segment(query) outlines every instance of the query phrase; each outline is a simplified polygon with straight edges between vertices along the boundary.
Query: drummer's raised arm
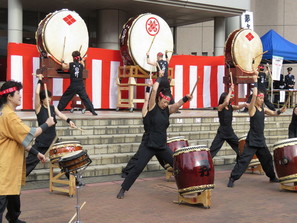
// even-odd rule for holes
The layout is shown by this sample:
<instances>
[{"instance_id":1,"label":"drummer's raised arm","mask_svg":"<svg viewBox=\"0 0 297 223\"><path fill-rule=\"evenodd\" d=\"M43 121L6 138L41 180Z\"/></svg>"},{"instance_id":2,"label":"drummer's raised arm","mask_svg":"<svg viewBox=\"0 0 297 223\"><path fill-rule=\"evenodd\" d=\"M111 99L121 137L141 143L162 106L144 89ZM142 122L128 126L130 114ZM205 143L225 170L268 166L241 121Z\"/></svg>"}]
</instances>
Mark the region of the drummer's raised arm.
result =
<instances>
[{"instance_id":1,"label":"drummer's raised arm","mask_svg":"<svg viewBox=\"0 0 297 223\"><path fill-rule=\"evenodd\" d=\"M62 62L62 69L64 70L68 70L69 68L69 64L64 62Z\"/></svg>"},{"instance_id":2,"label":"drummer's raised arm","mask_svg":"<svg viewBox=\"0 0 297 223\"><path fill-rule=\"evenodd\" d=\"M147 63L153 66L157 66L157 62L152 62L150 59L149 52L146 53L147 59Z\"/></svg>"}]
</instances>

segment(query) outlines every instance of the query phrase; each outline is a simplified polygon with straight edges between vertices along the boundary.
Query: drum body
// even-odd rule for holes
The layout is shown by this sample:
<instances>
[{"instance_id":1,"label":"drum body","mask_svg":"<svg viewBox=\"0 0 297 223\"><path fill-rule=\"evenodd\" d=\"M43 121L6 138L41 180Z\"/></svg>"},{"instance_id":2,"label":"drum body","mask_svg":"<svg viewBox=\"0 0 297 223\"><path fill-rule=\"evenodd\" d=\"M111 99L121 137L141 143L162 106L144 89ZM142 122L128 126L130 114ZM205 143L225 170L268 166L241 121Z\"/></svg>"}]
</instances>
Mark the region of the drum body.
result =
<instances>
[{"instance_id":1,"label":"drum body","mask_svg":"<svg viewBox=\"0 0 297 223\"><path fill-rule=\"evenodd\" d=\"M233 67L237 66L243 71L247 73L253 74L255 69L258 67L262 59L263 49L262 43L260 38L254 31L247 29L239 29L232 32L228 37L225 43L225 54L226 62L228 66Z\"/></svg>"},{"instance_id":2,"label":"drum body","mask_svg":"<svg viewBox=\"0 0 297 223\"><path fill-rule=\"evenodd\" d=\"M59 162L60 158L68 153L76 151L81 151L82 149L82 147L79 141L64 141L66 142L55 143L52 148L49 152L49 156L51 163L55 163Z\"/></svg>"},{"instance_id":3,"label":"drum body","mask_svg":"<svg viewBox=\"0 0 297 223\"><path fill-rule=\"evenodd\" d=\"M86 151L82 150L83 151L77 151L69 153L65 155L60 159L59 164L60 167L62 172L67 172L65 173L77 171L78 170L89 165L92 162L88 155Z\"/></svg>"},{"instance_id":4,"label":"drum body","mask_svg":"<svg viewBox=\"0 0 297 223\"><path fill-rule=\"evenodd\" d=\"M290 138L292 139L283 140L276 143L273 148L275 149L273 151L274 155L274 162L276 171L279 179L281 183L286 183L297 182L297 138Z\"/></svg>"},{"instance_id":5,"label":"drum body","mask_svg":"<svg viewBox=\"0 0 297 223\"><path fill-rule=\"evenodd\" d=\"M181 148L189 146L188 140L186 139L182 136L176 136L178 137L173 137L168 139L167 142L168 147L174 152L178 149Z\"/></svg>"},{"instance_id":6,"label":"drum body","mask_svg":"<svg viewBox=\"0 0 297 223\"><path fill-rule=\"evenodd\" d=\"M214 168L212 159L208 147L201 145L196 146L191 146L178 149L173 153L174 159L174 174L178 189L178 192L182 195L190 195L190 194L202 192L206 190L210 190L214 188Z\"/></svg>"},{"instance_id":7,"label":"drum body","mask_svg":"<svg viewBox=\"0 0 297 223\"><path fill-rule=\"evenodd\" d=\"M119 38L120 40L120 50L122 57L124 65L138 65L142 70L155 72L157 68L147 64L147 58L146 54L149 50L152 60L152 61L157 60L156 56L158 52L162 52L165 56L165 50L169 51L168 54L168 58L172 57L173 47L173 36L169 26L162 18L156 15L150 13L146 13L129 19L126 24L124 24L122 31Z\"/></svg>"},{"instance_id":8,"label":"drum body","mask_svg":"<svg viewBox=\"0 0 297 223\"><path fill-rule=\"evenodd\" d=\"M81 57L85 56L88 49L89 39L87 27L84 21L76 12L63 9L49 14L39 23L38 28L35 34L36 42L38 50L43 54L48 54L55 61L60 64L63 59L65 63L69 63L73 61L72 52L77 50L81 53Z\"/></svg>"},{"instance_id":9,"label":"drum body","mask_svg":"<svg viewBox=\"0 0 297 223\"><path fill-rule=\"evenodd\" d=\"M238 139L239 144L238 149L239 149L239 153L240 155L243 154L245 143L246 143L246 139L247 135L243 136ZM252 160L250 161L249 168L250 166L259 165L260 163L256 155L257 154L254 154Z\"/></svg>"}]
</instances>

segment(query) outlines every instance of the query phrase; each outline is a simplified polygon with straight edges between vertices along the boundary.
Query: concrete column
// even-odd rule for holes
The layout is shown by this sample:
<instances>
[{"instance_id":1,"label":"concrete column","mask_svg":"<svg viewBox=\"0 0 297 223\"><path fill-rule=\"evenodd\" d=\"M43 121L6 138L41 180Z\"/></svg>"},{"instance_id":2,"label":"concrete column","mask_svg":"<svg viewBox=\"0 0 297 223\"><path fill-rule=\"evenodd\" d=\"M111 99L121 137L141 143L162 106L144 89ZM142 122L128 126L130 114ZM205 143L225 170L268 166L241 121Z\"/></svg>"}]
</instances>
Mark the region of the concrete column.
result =
<instances>
[{"instance_id":1,"label":"concrete column","mask_svg":"<svg viewBox=\"0 0 297 223\"><path fill-rule=\"evenodd\" d=\"M107 9L103 10L98 10L97 13L97 34L96 32L97 40L97 47L106 49L110 49L119 50L119 36L122 30L123 25L127 22L128 18L126 13L122 11L115 9Z\"/></svg>"},{"instance_id":2,"label":"concrete column","mask_svg":"<svg viewBox=\"0 0 297 223\"><path fill-rule=\"evenodd\" d=\"M22 43L23 36L22 32L23 20L22 1L20 0L9 0L8 3L8 42Z\"/></svg>"},{"instance_id":3,"label":"concrete column","mask_svg":"<svg viewBox=\"0 0 297 223\"><path fill-rule=\"evenodd\" d=\"M233 32L233 31L241 28L240 20L240 16L233 16L235 17L230 17L226 18L226 40L228 36L228 35Z\"/></svg>"},{"instance_id":4,"label":"concrete column","mask_svg":"<svg viewBox=\"0 0 297 223\"><path fill-rule=\"evenodd\" d=\"M224 55L225 36L225 18L223 17L215 17L214 22L214 56L217 56Z\"/></svg>"}]
</instances>

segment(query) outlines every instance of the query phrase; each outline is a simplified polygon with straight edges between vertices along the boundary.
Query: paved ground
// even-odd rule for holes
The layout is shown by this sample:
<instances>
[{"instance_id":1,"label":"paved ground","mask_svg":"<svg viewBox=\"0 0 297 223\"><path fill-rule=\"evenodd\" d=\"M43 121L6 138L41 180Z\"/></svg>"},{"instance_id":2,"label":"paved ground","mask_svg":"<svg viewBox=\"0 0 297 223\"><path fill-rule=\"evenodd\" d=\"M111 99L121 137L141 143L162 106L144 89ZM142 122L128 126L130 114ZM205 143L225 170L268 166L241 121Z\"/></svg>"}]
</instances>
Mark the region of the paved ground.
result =
<instances>
[{"instance_id":1,"label":"paved ground","mask_svg":"<svg viewBox=\"0 0 297 223\"><path fill-rule=\"evenodd\" d=\"M83 178L87 185L80 190L80 204L87 202L80 212L81 216L80 220L85 223L150 223L154 222L163 223L188 223L196 222L219 223L231 222L242 223L260 222L263 223L278 223L297 222L296 201L297 192L279 191L279 183L269 183L268 178L264 175L246 173L240 180L235 182L235 188L226 188L227 180L232 166L224 166L222 167L216 167L215 182L215 188L212 192L212 204L210 209L205 209L200 205L187 205L185 204L179 205L172 202L177 199L177 188L173 177L169 182L167 182L162 171L150 173L141 176L122 200L117 199L116 195L119 190L122 179L118 176L94 178ZM70 198L65 194L57 192L50 193L48 189L47 182L31 182L23 189L21 197L22 205L22 211L21 218L29 223L67 223L75 213L76 197Z\"/></svg>"}]
</instances>

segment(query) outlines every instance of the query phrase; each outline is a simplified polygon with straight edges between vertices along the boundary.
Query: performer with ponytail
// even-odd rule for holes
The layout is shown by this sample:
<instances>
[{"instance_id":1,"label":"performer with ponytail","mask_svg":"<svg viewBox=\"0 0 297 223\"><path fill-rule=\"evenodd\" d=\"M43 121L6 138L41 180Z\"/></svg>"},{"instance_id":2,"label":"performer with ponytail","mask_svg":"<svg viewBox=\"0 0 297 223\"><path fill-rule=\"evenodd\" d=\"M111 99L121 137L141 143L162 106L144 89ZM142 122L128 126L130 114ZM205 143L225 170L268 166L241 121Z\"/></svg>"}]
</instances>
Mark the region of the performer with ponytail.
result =
<instances>
[{"instance_id":1,"label":"performer with ponytail","mask_svg":"<svg viewBox=\"0 0 297 223\"><path fill-rule=\"evenodd\" d=\"M97 114L94 109L93 105L88 96L86 92L83 80L83 75L84 61L85 60L80 57L80 52L75 50L72 54L73 60L74 61L69 64L65 64L67 63L62 62L62 68L65 70L69 70L70 74L70 85L64 93L61 98L58 105L58 109L61 111L65 110L64 109L70 101L77 93L85 106L93 115L97 115Z\"/></svg>"},{"instance_id":2,"label":"performer with ponytail","mask_svg":"<svg viewBox=\"0 0 297 223\"><path fill-rule=\"evenodd\" d=\"M258 91L258 87L257 80L259 71L255 71L255 75L253 75L254 84L253 93L252 97L251 102L248 106L248 108L250 119L250 129L247 136L245 145L243 153L239 156L235 165L231 173L227 187L234 187L234 182L240 178L247 168L255 153L258 158L267 177L269 177L270 182L278 182L274 171L273 162L272 156L266 144L264 134L264 128L265 114L272 116L277 116L286 111L285 107L277 111L273 111L263 106L265 96L264 92Z\"/></svg>"},{"instance_id":3,"label":"performer with ponytail","mask_svg":"<svg viewBox=\"0 0 297 223\"><path fill-rule=\"evenodd\" d=\"M118 199L124 199L124 193L128 191L145 167L151 158L155 155L159 156L163 160L171 166L173 166L173 152L168 148L167 143L167 129L169 126L169 118L170 114L175 113L183 104L192 99L192 95L187 95L185 96L175 104L169 105L171 99L169 91L165 89L159 92L158 90L161 79L160 76L156 81L153 86L152 92L149 101L149 111L147 115L149 119L149 127L147 139L142 145L139 150L138 160L135 166L129 173L122 184L119 192L117 196Z\"/></svg>"},{"instance_id":4,"label":"performer with ponytail","mask_svg":"<svg viewBox=\"0 0 297 223\"><path fill-rule=\"evenodd\" d=\"M52 93L47 90L48 94L48 100L46 99L46 95L45 90L41 90L42 80L42 75L40 74L36 76L39 78L36 88L35 95L35 113L37 117L38 124L40 125L45 122L48 117L48 105L50 108L51 117L55 118L54 119L57 123L56 115L61 119L67 122L72 129L76 127L73 121L58 110L56 106L50 105L50 102ZM36 138L35 143L32 147L33 147L38 151L44 155L49 148L56 136L56 130L55 126L52 126ZM34 155L29 153L26 159L26 177L30 174L40 161Z\"/></svg>"}]
</instances>

